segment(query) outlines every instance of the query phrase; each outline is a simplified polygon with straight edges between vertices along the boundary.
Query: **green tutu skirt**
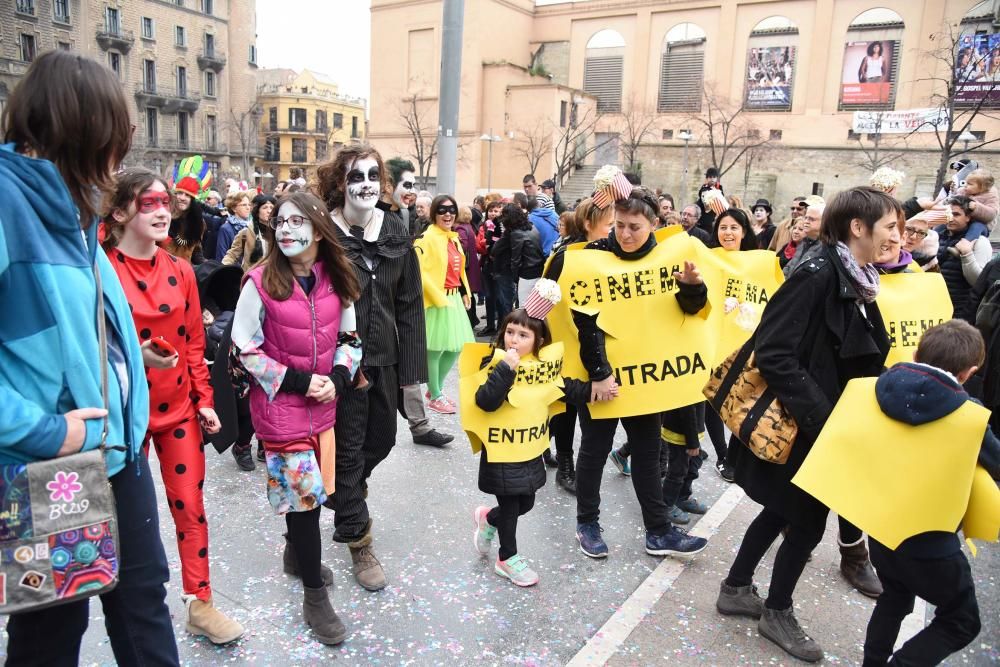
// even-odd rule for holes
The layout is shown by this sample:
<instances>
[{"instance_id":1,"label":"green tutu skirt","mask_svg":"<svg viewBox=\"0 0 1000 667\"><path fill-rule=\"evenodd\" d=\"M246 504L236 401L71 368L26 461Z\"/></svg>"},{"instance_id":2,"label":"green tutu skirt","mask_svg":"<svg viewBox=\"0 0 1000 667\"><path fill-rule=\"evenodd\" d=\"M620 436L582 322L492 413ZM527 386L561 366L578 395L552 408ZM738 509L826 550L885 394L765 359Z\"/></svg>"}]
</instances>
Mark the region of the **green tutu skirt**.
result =
<instances>
[{"instance_id":1,"label":"green tutu skirt","mask_svg":"<svg viewBox=\"0 0 1000 667\"><path fill-rule=\"evenodd\" d=\"M431 351L444 352L460 352L464 345L475 340L473 332L460 294L457 291L447 296L449 305L445 307L430 307L425 310L425 317L427 337L427 349Z\"/></svg>"}]
</instances>

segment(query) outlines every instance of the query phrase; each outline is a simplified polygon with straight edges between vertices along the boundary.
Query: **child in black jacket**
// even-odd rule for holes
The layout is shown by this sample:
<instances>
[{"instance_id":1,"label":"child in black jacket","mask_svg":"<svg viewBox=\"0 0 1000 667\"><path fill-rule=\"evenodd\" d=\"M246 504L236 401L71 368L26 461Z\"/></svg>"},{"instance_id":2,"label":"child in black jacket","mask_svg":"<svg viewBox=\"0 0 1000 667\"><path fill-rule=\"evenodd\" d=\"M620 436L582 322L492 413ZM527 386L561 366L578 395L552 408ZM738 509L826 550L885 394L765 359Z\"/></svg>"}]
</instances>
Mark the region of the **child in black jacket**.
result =
<instances>
[{"instance_id":1,"label":"child in black jacket","mask_svg":"<svg viewBox=\"0 0 1000 667\"><path fill-rule=\"evenodd\" d=\"M962 552L957 530L953 532L931 531L911 536L892 550L870 536L871 560L884 589L878 600L868 625L864 651L864 665L909 664L935 665L966 646L978 635L981 626L974 585L968 560ZM961 386L976 371L984 356L984 345L979 331L963 320L952 320L925 331L912 362L896 364L880 377L875 388L876 399L883 412L892 419L916 426L946 418L971 399ZM934 620L894 653L893 649L903 618L913 610L915 595L935 606ZM1000 478L1000 443L987 426L977 461L995 479Z\"/></svg>"},{"instance_id":2,"label":"child in black jacket","mask_svg":"<svg viewBox=\"0 0 1000 667\"><path fill-rule=\"evenodd\" d=\"M523 462L489 462L486 446L482 448L478 480L480 490L496 496L498 505L491 509L484 506L477 507L474 513L475 524L474 543L479 554L488 554L493 537L499 532L499 554L494 569L496 573L509 579L516 585L524 587L537 584L538 576L518 553L516 535L518 518L533 508L536 491L546 483L546 473L541 453ZM493 349L506 349L506 356L490 373L485 383L475 393L475 403L484 412L495 412L503 405L514 385L517 368L524 357L537 354L542 347L551 342L551 335L543 318L545 314L532 309L536 302L533 292L526 308L515 309L503 319ZM581 405L590 399L591 387L589 383L563 377L564 401ZM493 358L492 354L483 359L480 368L486 367Z\"/></svg>"}]
</instances>

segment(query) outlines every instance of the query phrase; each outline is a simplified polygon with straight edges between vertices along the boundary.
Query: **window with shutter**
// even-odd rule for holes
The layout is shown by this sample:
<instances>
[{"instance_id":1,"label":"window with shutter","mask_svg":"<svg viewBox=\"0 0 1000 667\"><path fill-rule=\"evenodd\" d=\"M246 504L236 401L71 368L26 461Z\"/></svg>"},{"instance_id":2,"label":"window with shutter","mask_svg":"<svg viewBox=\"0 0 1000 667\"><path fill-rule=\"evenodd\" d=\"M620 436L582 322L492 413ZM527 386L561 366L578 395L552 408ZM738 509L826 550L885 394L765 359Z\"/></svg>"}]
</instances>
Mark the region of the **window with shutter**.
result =
<instances>
[{"instance_id":1,"label":"window with shutter","mask_svg":"<svg viewBox=\"0 0 1000 667\"><path fill-rule=\"evenodd\" d=\"M584 77L584 90L597 98L597 111L604 113L617 113L621 111L623 56L593 56L585 58Z\"/></svg>"},{"instance_id":2,"label":"window with shutter","mask_svg":"<svg viewBox=\"0 0 1000 667\"><path fill-rule=\"evenodd\" d=\"M662 113L677 112L701 112L704 71L704 46L700 42L696 45L668 46L667 51L661 55L660 85L657 110Z\"/></svg>"}]
</instances>

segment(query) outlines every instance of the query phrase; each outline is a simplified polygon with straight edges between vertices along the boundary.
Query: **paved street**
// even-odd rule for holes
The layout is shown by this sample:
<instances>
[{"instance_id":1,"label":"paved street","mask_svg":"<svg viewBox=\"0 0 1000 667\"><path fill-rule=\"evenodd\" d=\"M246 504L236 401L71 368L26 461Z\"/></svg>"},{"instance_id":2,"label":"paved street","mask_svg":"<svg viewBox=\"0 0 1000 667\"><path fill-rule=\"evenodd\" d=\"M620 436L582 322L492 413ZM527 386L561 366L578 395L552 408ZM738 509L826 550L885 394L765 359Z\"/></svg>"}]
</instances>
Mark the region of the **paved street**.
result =
<instances>
[{"instance_id":1,"label":"paved street","mask_svg":"<svg viewBox=\"0 0 1000 667\"><path fill-rule=\"evenodd\" d=\"M696 487L699 497L710 504L727 495L706 521L722 520L710 547L685 568L643 553L641 520L630 482L609 465L604 478L602 523L612 556L604 561L589 560L579 552L574 536L575 500L554 484L554 472L519 529L519 549L541 575L539 586L521 591L492 573L492 562L479 558L472 548L472 508L490 501L476 487L477 462L463 437L443 451L413 446L402 420L398 446L372 479L370 498L375 522L376 548L391 581L388 590L366 593L352 581L348 548L329 542L333 515L324 516L325 561L336 573L335 605L352 634L342 647L326 648L311 640L301 621L301 585L280 572L283 520L273 514L264 497L264 471L238 473L231 456L210 454L205 496L211 527L212 574L217 604L247 627L247 636L236 645L220 648L185 634L179 586L179 560L157 470L154 474L160 495L162 533L173 574L168 590L182 662L187 665L252 664L269 665L313 665L335 660L344 665L561 665L577 656L577 664L597 664L596 656L608 656L612 665L694 664L731 665L792 663L744 621L720 618L713 609L717 588L756 506L706 465ZM848 588L837 573L836 533L828 533L798 588L799 616L828 652L828 664L857 664L871 602ZM973 562L985 626L973 646L948 664L990 665L1000 663L1000 549L986 545ZM91 626L84 642L82 665L113 665L99 604L93 604ZM433 416L438 427L459 435L458 418ZM597 633L613 616L625 618L616 631ZM759 573L764 590L769 571ZM641 593L625 604L647 578Z\"/></svg>"}]
</instances>

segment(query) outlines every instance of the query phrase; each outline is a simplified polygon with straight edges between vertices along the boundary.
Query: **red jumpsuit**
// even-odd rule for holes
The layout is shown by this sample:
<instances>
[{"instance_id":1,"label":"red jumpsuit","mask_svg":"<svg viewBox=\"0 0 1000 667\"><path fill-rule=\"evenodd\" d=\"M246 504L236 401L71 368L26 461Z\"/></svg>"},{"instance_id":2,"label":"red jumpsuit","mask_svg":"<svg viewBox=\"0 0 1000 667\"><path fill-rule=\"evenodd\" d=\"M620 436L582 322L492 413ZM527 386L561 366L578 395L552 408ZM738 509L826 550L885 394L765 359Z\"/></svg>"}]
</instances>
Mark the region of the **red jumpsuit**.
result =
<instances>
[{"instance_id":1,"label":"red jumpsuit","mask_svg":"<svg viewBox=\"0 0 1000 667\"><path fill-rule=\"evenodd\" d=\"M168 502L177 533L178 548L182 565L183 592L206 601L211 597L208 554L208 530L203 501L205 466L204 443L196 409L204 407L214 408L209 372L204 357L205 339L197 284L191 265L159 248L151 259L138 259L126 256L115 248L108 254L121 282L131 309L141 343L155 337L163 337L178 351L178 364L172 369L146 369L150 398L150 418L144 446L147 451L151 439L157 453Z\"/></svg>"}]
</instances>

